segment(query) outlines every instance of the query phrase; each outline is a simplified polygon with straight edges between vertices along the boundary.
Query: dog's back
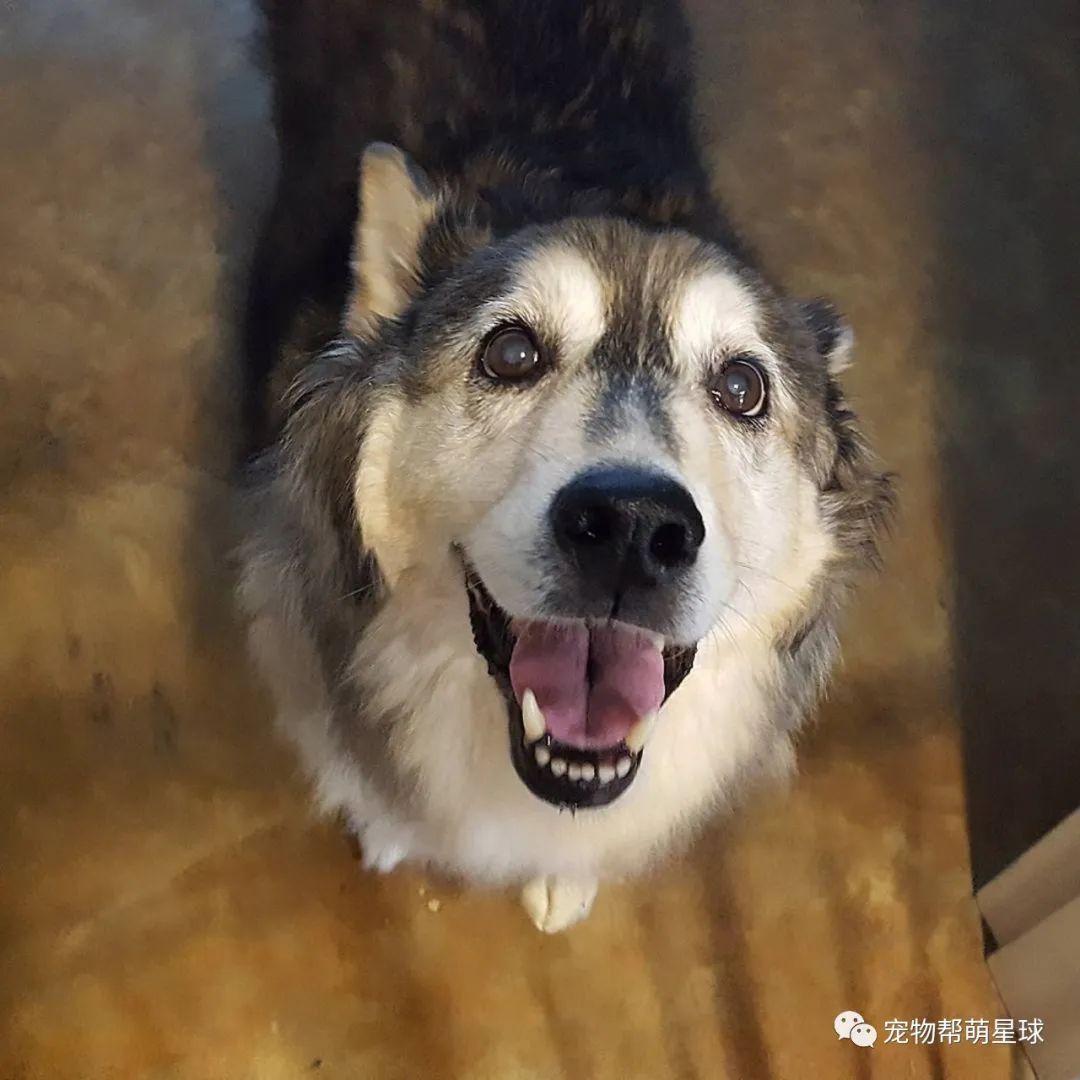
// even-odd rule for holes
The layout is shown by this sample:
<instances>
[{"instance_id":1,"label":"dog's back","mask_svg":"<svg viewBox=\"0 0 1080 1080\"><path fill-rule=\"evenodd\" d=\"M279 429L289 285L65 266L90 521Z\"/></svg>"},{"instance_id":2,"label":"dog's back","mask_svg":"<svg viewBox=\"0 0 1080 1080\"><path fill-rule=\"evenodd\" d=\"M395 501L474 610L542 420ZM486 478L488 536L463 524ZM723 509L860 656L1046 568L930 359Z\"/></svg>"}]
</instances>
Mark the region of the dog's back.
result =
<instances>
[{"instance_id":1,"label":"dog's back","mask_svg":"<svg viewBox=\"0 0 1080 1080\"><path fill-rule=\"evenodd\" d=\"M498 231L586 211L614 211L663 225L678 225L734 248L738 242L717 210L695 144L687 95L688 37L678 4L657 0L400 0L263 0L265 49L273 80L275 120L281 153L277 195L257 254L248 314L247 341L256 421L263 419L267 378L275 400L308 356L335 335L345 297L349 250L356 211L357 166L362 147L373 141L393 142L419 161L433 179L481 192Z\"/></svg>"}]
</instances>

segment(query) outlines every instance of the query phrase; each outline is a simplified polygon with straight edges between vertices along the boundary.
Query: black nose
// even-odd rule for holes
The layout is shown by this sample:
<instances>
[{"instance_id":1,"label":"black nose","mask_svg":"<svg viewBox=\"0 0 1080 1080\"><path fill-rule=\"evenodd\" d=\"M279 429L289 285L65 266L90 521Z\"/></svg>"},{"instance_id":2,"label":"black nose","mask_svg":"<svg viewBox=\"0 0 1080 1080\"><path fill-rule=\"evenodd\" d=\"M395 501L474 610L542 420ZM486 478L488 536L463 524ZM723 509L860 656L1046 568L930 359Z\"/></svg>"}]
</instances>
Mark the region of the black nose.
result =
<instances>
[{"instance_id":1,"label":"black nose","mask_svg":"<svg viewBox=\"0 0 1080 1080\"><path fill-rule=\"evenodd\" d=\"M668 582L694 563L705 535L704 523L690 493L673 479L658 472L622 467L601 467L583 473L559 491L552 503L550 517L557 544L573 559L594 584L617 590L628 586L651 587Z\"/></svg>"}]
</instances>

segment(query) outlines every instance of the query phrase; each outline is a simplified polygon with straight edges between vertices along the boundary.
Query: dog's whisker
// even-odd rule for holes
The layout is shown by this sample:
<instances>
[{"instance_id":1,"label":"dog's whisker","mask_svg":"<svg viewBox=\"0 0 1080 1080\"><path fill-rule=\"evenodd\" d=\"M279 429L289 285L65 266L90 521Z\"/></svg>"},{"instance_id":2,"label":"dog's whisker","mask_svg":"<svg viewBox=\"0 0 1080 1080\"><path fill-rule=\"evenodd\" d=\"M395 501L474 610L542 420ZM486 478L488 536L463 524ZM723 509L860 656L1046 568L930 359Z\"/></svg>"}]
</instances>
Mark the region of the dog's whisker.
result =
<instances>
[{"instance_id":1,"label":"dog's whisker","mask_svg":"<svg viewBox=\"0 0 1080 1080\"><path fill-rule=\"evenodd\" d=\"M722 617L705 636L703 643L722 638L737 655L742 655L744 651L743 643L739 640L725 620Z\"/></svg>"},{"instance_id":2,"label":"dog's whisker","mask_svg":"<svg viewBox=\"0 0 1080 1080\"><path fill-rule=\"evenodd\" d=\"M733 538L734 544L738 547L753 547L763 552L768 556L773 556L778 553L775 547L762 541L749 538L737 533Z\"/></svg>"},{"instance_id":3,"label":"dog's whisker","mask_svg":"<svg viewBox=\"0 0 1080 1080\"><path fill-rule=\"evenodd\" d=\"M378 591L379 587L378 583L372 582L358 588L350 591L336 598L334 602L339 603L351 599L355 599Z\"/></svg>"},{"instance_id":4,"label":"dog's whisker","mask_svg":"<svg viewBox=\"0 0 1080 1080\"><path fill-rule=\"evenodd\" d=\"M722 606L725 612L729 612L737 616L745 623L748 628L756 634L766 645L770 640L767 634L759 627L745 614L734 605L729 602L722 602Z\"/></svg>"},{"instance_id":5,"label":"dog's whisker","mask_svg":"<svg viewBox=\"0 0 1080 1080\"><path fill-rule=\"evenodd\" d=\"M732 565L763 578L778 585L789 590L792 594L797 596L802 595L802 590L788 582L770 573L752 565L737 561L733 561ZM745 583L740 580L740 584L745 586Z\"/></svg>"},{"instance_id":6,"label":"dog's whisker","mask_svg":"<svg viewBox=\"0 0 1080 1080\"><path fill-rule=\"evenodd\" d=\"M525 440L512 431L506 431L506 436L509 440L525 450L534 454L547 462L559 464L575 464L574 460L567 454L557 448L533 439Z\"/></svg>"}]
</instances>

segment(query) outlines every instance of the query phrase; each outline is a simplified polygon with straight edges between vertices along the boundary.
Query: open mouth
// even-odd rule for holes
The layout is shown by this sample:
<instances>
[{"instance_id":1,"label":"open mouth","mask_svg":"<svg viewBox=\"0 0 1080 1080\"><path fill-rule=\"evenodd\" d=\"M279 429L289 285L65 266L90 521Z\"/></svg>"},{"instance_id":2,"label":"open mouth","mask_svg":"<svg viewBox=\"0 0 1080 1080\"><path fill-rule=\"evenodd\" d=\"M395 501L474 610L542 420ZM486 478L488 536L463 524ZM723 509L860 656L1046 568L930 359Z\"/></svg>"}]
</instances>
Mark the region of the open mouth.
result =
<instances>
[{"instance_id":1,"label":"open mouth","mask_svg":"<svg viewBox=\"0 0 1080 1080\"><path fill-rule=\"evenodd\" d=\"M693 666L696 646L667 646L659 635L625 623L593 619L513 620L493 599L477 573L466 562L465 577L474 641L507 702L511 759L520 778L534 795L556 806L573 810L607 805L620 796L634 781L660 708Z\"/></svg>"}]
</instances>

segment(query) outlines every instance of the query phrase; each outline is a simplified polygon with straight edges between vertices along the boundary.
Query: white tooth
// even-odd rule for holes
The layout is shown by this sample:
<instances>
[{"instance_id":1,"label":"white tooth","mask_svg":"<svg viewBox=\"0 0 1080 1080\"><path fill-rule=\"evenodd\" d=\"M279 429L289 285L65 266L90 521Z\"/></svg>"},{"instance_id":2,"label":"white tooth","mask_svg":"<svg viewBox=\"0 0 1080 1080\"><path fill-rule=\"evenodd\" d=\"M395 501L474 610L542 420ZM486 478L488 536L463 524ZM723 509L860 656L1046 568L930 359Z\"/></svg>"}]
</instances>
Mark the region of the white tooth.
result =
<instances>
[{"instance_id":1,"label":"white tooth","mask_svg":"<svg viewBox=\"0 0 1080 1080\"><path fill-rule=\"evenodd\" d=\"M534 693L531 689L526 689L521 701L523 726L526 741L531 744L542 738L546 732L546 723Z\"/></svg>"},{"instance_id":2,"label":"white tooth","mask_svg":"<svg viewBox=\"0 0 1080 1080\"><path fill-rule=\"evenodd\" d=\"M599 766L598 772L599 780L603 783L608 783L616 777L616 767L608 763L604 763Z\"/></svg>"},{"instance_id":3,"label":"white tooth","mask_svg":"<svg viewBox=\"0 0 1080 1080\"><path fill-rule=\"evenodd\" d=\"M537 763L541 768L547 765L551 759L551 754L547 747L541 746L537 746L535 749L535 758Z\"/></svg>"},{"instance_id":4,"label":"white tooth","mask_svg":"<svg viewBox=\"0 0 1080 1080\"><path fill-rule=\"evenodd\" d=\"M615 774L621 778L625 777L631 770L632 763L630 758L623 756L617 762L615 768Z\"/></svg>"},{"instance_id":5,"label":"white tooth","mask_svg":"<svg viewBox=\"0 0 1080 1080\"><path fill-rule=\"evenodd\" d=\"M552 773L557 777L562 777L567 771L567 763L565 760L558 758L553 758L551 761L550 766Z\"/></svg>"},{"instance_id":6,"label":"white tooth","mask_svg":"<svg viewBox=\"0 0 1080 1080\"><path fill-rule=\"evenodd\" d=\"M642 631L647 638L654 646L659 651L663 651L665 640L663 635L647 630Z\"/></svg>"},{"instance_id":7,"label":"white tooth","mask_svg":"<svg viewBox=\"0 0 1080 1080\"><path fill-rule=\"evenodd\" d=\"M638 720L625 739L625 743L628 749L635 753L640 752L645 745L657 719L657 712L652 712Z\"/></svg>"},{"instance_id":8,"label":"white tooth","mask_svg":"<svg viewBox=\"0 0 1080 1080\"><path fill-rule=\"evenodd\" d=\"M596 774L593 764L589 763L584 763L581 767L581 776L583 780L588 781L593 780Z\"/></svg>"},{"instance_id":9,"label":"white tooth","mask_svg":"<svg viewBox=\"0 0 1080 1080\"><path fill-rule=\"evenodd\" d=\"M582 768L580 764L576 763L570 763L568 769L568 776L570 780L575 781L580 780L582 773Z\"/></svg>"}]
</instances>

